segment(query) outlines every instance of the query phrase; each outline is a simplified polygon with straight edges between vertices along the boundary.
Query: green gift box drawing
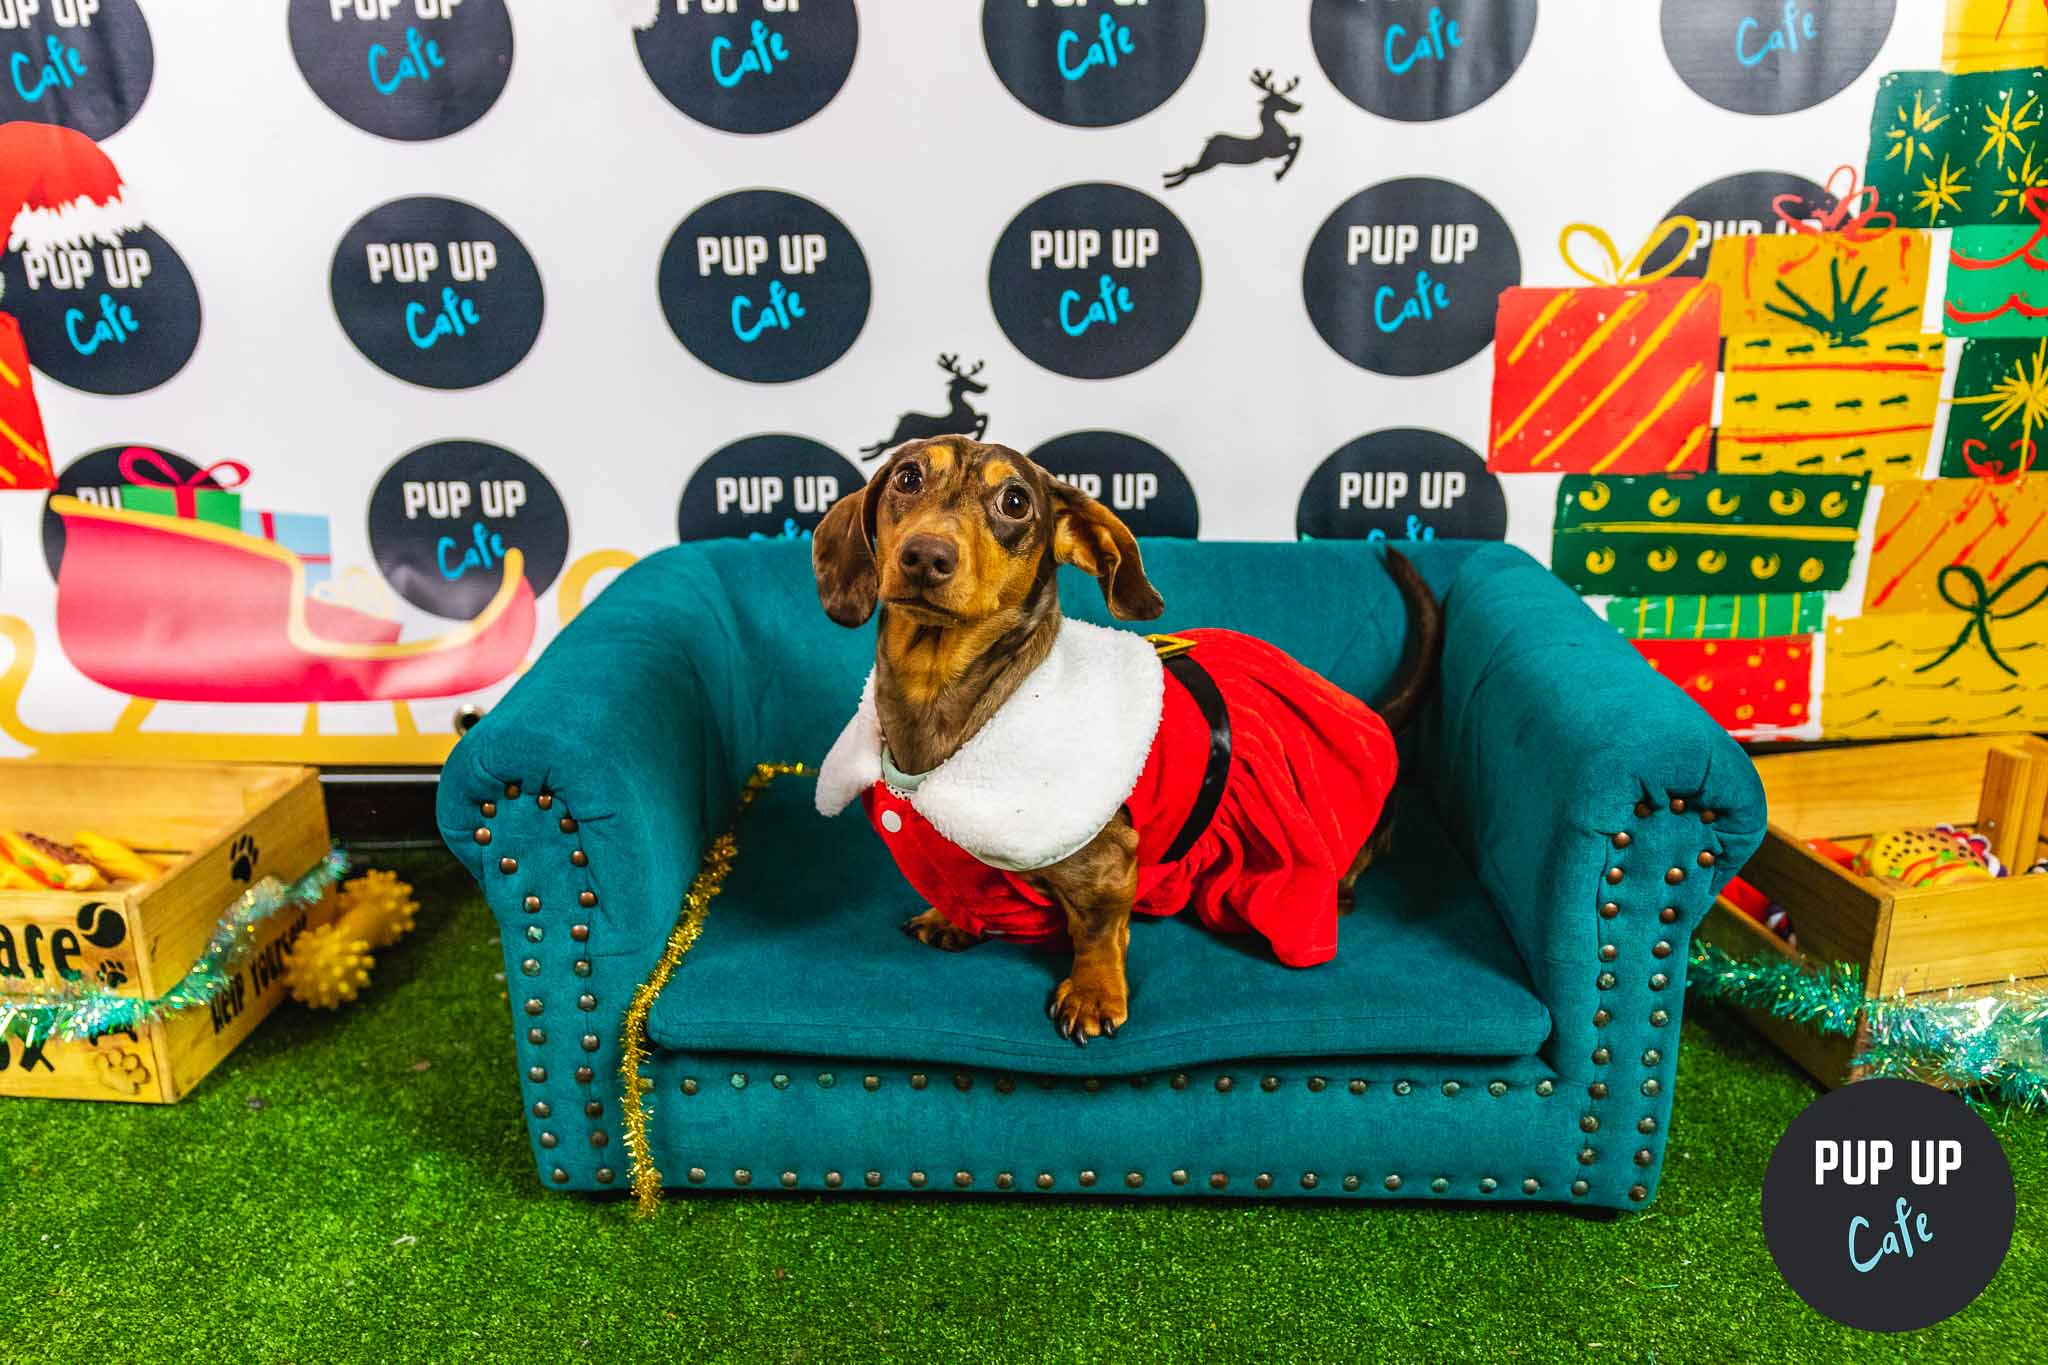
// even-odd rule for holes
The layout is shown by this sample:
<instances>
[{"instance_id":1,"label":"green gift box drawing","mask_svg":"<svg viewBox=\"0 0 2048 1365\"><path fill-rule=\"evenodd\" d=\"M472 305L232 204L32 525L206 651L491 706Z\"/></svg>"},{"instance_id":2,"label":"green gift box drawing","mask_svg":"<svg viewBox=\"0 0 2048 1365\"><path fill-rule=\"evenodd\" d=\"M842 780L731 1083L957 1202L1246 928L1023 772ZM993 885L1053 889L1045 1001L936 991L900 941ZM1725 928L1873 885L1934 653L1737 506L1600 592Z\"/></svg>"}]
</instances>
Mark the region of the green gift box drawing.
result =
<instances>
[{"instance_id":1,"label":"green gift box drawing","mask_svg":"<svg viewBox=\"0 0 2048 1365\"><path fill-rule=\"evenodd\" d=\"M250 470L236 461L221 461L196 471L188 477L181 477L162 455L148 448L131 447L121 454L118 467L125 482L118 493L123 510L210 522L239 532L241 528L241 496L234 490L247 480Z\"/></svg>"},{"instance_id":2,"label":"green gift box drawing","mask_svg":"<svg viewBox=\"0 0 2048 1365\"><path fill-rule=\"evenodd\" d=\"M1958 75L1934 71L1900 71L1882 76L1874 103L1865 179L1903 226L2031 225L2022 204L2027 192L2048 178L2048 70L2035 67Z\"/></svg>"}]
</instances>

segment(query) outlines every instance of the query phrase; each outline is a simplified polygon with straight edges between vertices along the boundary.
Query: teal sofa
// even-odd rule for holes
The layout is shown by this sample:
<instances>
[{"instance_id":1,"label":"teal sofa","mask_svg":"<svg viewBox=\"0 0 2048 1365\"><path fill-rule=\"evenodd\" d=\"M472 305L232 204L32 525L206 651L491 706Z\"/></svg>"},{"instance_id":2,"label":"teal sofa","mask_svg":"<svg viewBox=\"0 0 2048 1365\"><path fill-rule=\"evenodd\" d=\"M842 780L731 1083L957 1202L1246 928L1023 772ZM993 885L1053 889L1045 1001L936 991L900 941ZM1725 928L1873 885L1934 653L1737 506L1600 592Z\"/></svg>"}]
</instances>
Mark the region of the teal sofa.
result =
<instances>
[{"instance_id":1,"label":"teal sofa","mask_svg":"<svg viewBox=\"0 0 2048 1365\"><path fill-rule=\"evenodd\" d=\"M1672 1107L1689 933L1762 836L1766 808L1757 775L1739 747L1540 564L1506 545L1437 541L1402 546L1443 600L1446 624L1440 693L1405 744L1395 853L1363 877L1334 962L1304 971L1277 965L1258 942L1215 936L1179 919L1134 924L1130 941L1131 1022L1085 1049L1057 1037L1042 1007L1066 966L1058 951L993 942L953 955L916 944L897 925L921 907L858 812L819 817L808 772L751 781L760 763L816 763L853 710L872 659L873 630L832 626L817 607L805 542L679 545L639 562L583 611L452 753L438 792L441 832L481 884L500 925L527 1134L541 1181L571 1190L624 1189L634 1178L630 1138L642 1131L642 1196L669 1189L1370 1198L1639 1209L1655 1196ZM1399 664L1407 624L1380 547L1365 543L1240 544L1152 541L1142 553L1168 609L1154 629L1222 625L1262 635L1361 697L1379 694ZM1069 613L1107 624L1095 585L1063 570Z\"/></svg>"}]
</instances>

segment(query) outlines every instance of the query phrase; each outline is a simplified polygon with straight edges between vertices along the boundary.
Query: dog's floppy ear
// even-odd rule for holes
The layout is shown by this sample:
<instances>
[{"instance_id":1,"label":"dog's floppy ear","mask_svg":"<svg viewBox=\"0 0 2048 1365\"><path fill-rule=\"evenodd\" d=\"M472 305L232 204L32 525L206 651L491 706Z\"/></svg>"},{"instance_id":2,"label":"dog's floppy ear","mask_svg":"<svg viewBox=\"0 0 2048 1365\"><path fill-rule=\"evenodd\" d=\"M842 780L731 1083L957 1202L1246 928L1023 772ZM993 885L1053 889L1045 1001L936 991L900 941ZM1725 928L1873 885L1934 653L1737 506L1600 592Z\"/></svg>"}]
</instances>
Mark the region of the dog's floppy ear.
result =
<instances>
[{"instance_id":1,"label":"dog's floppy ear","mask_svg":"<svg viewBox=\"0 0 2048 1365\"><path fill-rule=\"evenodd\" d=\"M1121 620L1151 620L1163 613L1164 601L1145 575L1135 537L1125 524L1103 505L1062 480L1045 475L1053 510L1053 552L1058 562L1078 567L1098 580L1112 616Z\"/></svg>"},{"instance_id":2,"label":"dog's floppy ear","mask_svg":"<svg viewBox=\"0 0 2048 1365\"><path fill-rule=\"evenodd\" d=\"M813 564L819 598L825 612L836 623L853 629L865 623L877 608L879 572L874 550L876 515L873 495L887 469L886 464L867 485L840 498L813 531Z\"/></svg>"}]
</instances>

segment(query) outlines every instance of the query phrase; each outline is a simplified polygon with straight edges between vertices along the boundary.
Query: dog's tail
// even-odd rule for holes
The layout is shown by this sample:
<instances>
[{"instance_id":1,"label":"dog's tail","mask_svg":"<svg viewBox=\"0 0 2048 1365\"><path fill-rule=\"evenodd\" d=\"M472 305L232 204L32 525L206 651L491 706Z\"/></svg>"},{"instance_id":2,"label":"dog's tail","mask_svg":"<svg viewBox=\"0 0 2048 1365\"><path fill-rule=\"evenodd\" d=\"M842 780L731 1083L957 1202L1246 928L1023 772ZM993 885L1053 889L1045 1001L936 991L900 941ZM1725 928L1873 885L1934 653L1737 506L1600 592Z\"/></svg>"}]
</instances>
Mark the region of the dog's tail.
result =
<instances>
[{"instance_id":1,"label":"dog's tail","mask_svg":"<svg viewBox=\"0 0 2048 1365\"><path fill-rule=\"evenodd\" d=\"M1403 732L1436 682L1443 637L1442 609L1434 593L1408 559L1388 545L1386 552L1387 570L1399 588L1407 607L1414 647L1413 658L1388 695L1375 707L1390 730L1398 734Z\"/></svg>"}]
</instances>

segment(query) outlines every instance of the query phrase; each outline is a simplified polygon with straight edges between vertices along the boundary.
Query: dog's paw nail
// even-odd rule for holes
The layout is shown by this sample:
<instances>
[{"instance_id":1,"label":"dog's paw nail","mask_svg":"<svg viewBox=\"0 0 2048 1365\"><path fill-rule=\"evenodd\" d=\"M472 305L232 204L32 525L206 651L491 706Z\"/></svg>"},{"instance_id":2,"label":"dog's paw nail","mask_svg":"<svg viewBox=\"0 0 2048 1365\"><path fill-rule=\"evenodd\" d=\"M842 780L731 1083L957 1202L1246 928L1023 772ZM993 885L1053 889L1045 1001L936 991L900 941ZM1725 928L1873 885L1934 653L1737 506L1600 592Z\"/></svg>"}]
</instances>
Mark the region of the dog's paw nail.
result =
<instances>
[{"instance_id":1,"label":"dog's paw nail","mask_svg":"<svg viewBox=\"0 0 2048 1365\"><path fill-rule=\"evenodd\" d=\"M1116 1037L1117 1027L1116 1022L1110 1021L1105 1021L1102 1027L1103 1036Z\"/></svg>"}]
</instances>

